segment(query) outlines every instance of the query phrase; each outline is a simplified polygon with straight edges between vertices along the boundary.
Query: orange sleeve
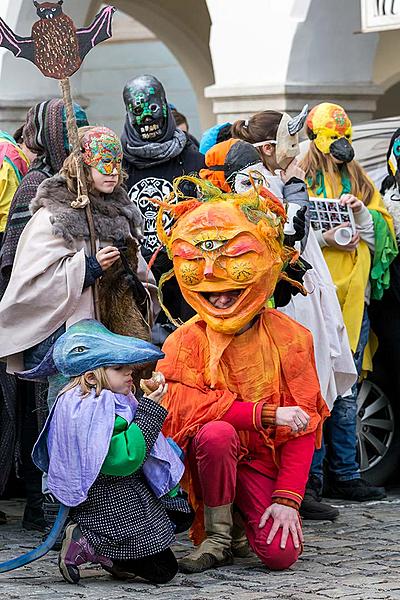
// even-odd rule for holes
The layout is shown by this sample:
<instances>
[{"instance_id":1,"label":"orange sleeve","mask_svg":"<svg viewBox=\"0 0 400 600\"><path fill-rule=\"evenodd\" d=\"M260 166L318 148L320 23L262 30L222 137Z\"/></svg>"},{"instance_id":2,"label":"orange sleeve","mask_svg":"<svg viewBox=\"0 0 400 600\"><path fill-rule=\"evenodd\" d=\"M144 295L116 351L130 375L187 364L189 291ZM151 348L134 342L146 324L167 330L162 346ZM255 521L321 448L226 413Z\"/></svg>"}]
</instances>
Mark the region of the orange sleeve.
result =
<instances>
[{"instance_id":1,"label":"orange sleeve","mask_svg":"<svg viewBox=\"0 0 400 600\"><path fill-rule=\"evenodd\" d=\"M169 413L164 424L163 432L167 436L171 436L184 450L190 438L194 436L203 425L213 420L219 420L228 410L236 399L236 395L226 389L212 389L204 383L205 360L204 354L205 348L201 338L195 326L179 328L167 338L163 348L166 357L158 362L157 369L163 373L168 384L168 391L163 401L163 405Z\"/></svg>"}]
</instances>

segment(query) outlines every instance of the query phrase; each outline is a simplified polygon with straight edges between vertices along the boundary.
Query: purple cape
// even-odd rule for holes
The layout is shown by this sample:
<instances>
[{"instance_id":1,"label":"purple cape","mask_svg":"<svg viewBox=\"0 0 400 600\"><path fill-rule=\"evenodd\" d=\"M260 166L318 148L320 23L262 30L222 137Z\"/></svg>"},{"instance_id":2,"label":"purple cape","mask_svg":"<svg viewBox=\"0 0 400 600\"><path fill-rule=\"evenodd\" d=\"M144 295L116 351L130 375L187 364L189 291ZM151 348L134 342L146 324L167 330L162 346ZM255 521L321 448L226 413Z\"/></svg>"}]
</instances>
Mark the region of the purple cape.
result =
<instances>
[{"instance_id":1,"label":"purple cape","mask_svg":"<svg viewBox=\"0 0 400 600\"><path fill-rule=\"evenodd\" d=\"M138 403L133 394L126 395L116 394L108 390L103 390L97 398L93 389L88 396L82 397L79 386L59 396L33 449L32 458L37 467L48 475L47 484L49 491L63 504L71 507L76 506L86 500L90 488L99 474L109 449L116 415L123 418L130 424L134 418ZM178 484L184 472L184 465L163 435L160 433L145 462L142 466L143 472L149 486L157 498L166 494Z\"/></svg>"}]
</instances>

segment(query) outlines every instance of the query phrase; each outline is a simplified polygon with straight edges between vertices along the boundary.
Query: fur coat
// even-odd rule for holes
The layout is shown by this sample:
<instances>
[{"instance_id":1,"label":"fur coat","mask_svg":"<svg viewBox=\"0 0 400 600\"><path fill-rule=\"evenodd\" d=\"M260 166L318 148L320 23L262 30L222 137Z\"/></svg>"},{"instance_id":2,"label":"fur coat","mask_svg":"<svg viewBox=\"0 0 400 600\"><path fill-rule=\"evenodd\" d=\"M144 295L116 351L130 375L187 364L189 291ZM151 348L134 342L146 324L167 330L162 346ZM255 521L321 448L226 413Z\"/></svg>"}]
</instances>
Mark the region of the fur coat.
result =
<instances>
[{"instance_id":1,"label":"fur coat","mask_svg":"<svg viewBox=\"0 0 400 600\"><path fill-rule=\"evenodd\" d=\"M113 193L106 196L90 196L90 203L97 239L101 241L126 247L126 255L131 269L136 273L138 269L138 244L136 240L140 236L142 219L140 213L130 200L126 192L122 187L118 187ZM138 309L129 284L129 277L119 260L103 274L99 286L101 320L105 326L115 333L137 337L150 340L149 326ZM68 190L64 176L57 175L41 185L30 207L33 214L41 207L47 207L52 214L51 221L54 235L64 239L68 247L73 247L77 239L89 242L89 231L84 209L72 209L71 204L76 195Z\"/></svg>"}]
</instances>

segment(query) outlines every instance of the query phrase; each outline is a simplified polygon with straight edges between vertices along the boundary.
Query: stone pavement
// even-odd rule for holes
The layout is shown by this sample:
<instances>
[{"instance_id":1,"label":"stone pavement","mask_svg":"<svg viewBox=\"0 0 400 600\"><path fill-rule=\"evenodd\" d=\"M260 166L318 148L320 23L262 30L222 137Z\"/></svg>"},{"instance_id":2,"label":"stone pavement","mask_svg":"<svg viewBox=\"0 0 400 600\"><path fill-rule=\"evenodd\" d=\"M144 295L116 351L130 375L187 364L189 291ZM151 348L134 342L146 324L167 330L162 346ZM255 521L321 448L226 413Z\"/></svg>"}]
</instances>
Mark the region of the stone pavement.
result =
<instances>
[{"instance_id":1,"label":"stone pavement","mask_svg":"<svg viewBox=\"0 0 400 600\"><path fill-rule=\"evenodd\" d=\"M158 598L165 600L309 600L337 599L354 600L400 600L400 539L399 522L400 494L391 494L386 501L342 506L340 519L334 523L305 523L305 551L298 563L287 572L267 572L256 557L237 561L234 566L213 570L202 574L190 576L180 574L167 586L154 586L138 581L118 582L97 568L83 569L80 585L72 586L62 580L57 567L57 553L51 552L44 558L19 570L0 575L0 600L24 599L41 600L112 600ZM0 526L0 562L24 553L37 545L40 535L30 532L22 532L20 528L21 502L0 502L0 509L11 516L7 525ZM183 555L190 545L186 537L181 537L174 549L178 555Z\"/></svg>"}]
</instances>

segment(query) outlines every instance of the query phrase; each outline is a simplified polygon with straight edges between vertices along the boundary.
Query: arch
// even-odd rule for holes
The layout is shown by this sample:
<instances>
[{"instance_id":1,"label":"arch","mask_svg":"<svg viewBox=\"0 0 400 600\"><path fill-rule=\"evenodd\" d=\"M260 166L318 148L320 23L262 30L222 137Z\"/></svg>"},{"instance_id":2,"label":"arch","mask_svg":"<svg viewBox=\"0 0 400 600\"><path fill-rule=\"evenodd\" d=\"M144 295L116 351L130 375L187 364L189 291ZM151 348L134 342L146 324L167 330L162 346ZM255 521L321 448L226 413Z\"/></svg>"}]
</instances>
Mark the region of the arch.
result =
<instances>
[{"instance_id":1,"label":"arch","mask_svg":"<svg viewBox=\"0 0 400 600\"><path fill-rule=\"evenodd\" d=\"M399 58L400 47L399 30L391 30L389 31L383 31L379 33L379 41L377 46L373 68L373 81L381 86L385 91L400 79L400 56Z\"/></svg>"},{"instance_id":2,"label":"arch","mask_svg":"<svg viewBox=\"0 0 400 600\"><path fill-rule=\"evenodd\" d=\"M399 80L388 88L385 92L379 99L377 103L376 111L374 117L376 119L384 118L388 117L392 117L400 115L400 104L399 100L400 96L400 81ZM400 78L400 72L397 76Z\"/></svg>"}]
</instances>

